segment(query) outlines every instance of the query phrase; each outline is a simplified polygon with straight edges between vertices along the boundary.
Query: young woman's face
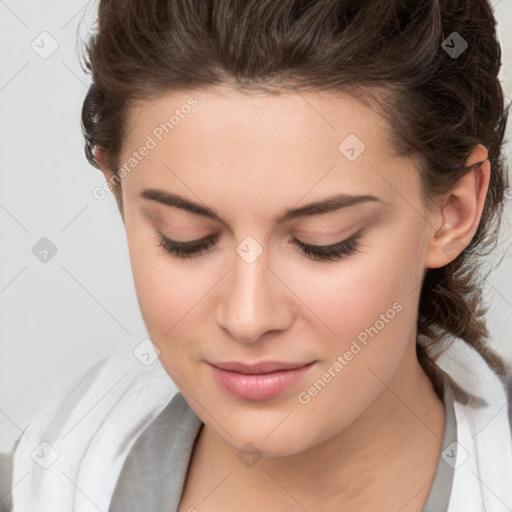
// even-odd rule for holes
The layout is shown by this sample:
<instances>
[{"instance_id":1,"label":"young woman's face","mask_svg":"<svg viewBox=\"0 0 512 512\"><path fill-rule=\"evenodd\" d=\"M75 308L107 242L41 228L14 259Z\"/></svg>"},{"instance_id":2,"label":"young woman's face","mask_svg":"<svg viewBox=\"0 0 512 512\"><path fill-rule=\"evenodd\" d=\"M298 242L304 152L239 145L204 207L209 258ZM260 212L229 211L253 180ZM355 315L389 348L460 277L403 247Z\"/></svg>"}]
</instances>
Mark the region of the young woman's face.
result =
<instances>
[{"instance_id":1,"label":"young woman's face","mask_svg":"<svg viewBox=\"0 0 512 512\"><path fill-rule=\"evenodd\" d=\"M415 356L416 320L421 283L427 263L428 241L433 229L421 204L419 175L412 162L394 156L388 141L386 120L351 98L318 93L290 93L278 95L245 95L226 88L197 92L176 92L133 109L123 156L122 196L128 245L139 304L150 337L160 352L160 361L201 421L236 450L250 442L268 456L298 453L341 432L368 409L392 378L406 386ZM216 370L213 365L234 362L250 365L270 361L307 368L263 377ZM188 245L205 238L206 246L188 257L170 252L160 244L162 237ZM316 246L340 245L330 260L303 249L301 243ZM305 207L334 197L330 208Z\"/></svg>"}]
</instances>

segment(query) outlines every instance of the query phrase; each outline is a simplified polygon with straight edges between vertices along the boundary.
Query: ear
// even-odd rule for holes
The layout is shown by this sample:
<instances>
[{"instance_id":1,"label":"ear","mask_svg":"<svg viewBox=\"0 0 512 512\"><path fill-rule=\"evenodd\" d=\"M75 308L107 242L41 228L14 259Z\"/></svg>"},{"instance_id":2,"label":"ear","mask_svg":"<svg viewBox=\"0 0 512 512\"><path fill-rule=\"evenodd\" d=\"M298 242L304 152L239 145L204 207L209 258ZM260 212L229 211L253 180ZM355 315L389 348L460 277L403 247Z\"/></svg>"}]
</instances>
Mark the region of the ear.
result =
<instances>
[{"instance_id":1,"label":"ear","mask_svg":"<svg viewBox=\"0 0 512 512\"><path fill-rule=\"evenodd\" d=\"M112 172L111 168L107 165L106 156L106 151L100 147L96 147L93 154L108 185L109 189L113 194L119 210L124 224L124 214L122 200L122 193L121 189L120 178L116 174Z\"/></svg>"},{"instance_id":2,"label":"ear","mask_svg":"<svg viewBox=\"0 0 512 512\"><path fill-rule=\"evenodd\" d=\"M472 165L479 164L464 175L446 195L437 210L430 215L433 220L434 231L430 238L425 256L425 268L439 268L449 263L457 257L471 241L477 230L481 217L489 184L491 172L487 149L482 145L476 145L464 164L468 167Z\"/></svg>"},{"instance_id":3,"label":"ear","mask_svg":"<svg viewBox=\"0 0 512 512\"><path fill-rule=\"evenodd\" d=\"M111 170L107 165L106 160L106 153L104 149L98 146L94 149L93 153L95 160L99 163L100 169L104 176L106 181L109 182L113 174Z\"/></svg>"}]
</instances>

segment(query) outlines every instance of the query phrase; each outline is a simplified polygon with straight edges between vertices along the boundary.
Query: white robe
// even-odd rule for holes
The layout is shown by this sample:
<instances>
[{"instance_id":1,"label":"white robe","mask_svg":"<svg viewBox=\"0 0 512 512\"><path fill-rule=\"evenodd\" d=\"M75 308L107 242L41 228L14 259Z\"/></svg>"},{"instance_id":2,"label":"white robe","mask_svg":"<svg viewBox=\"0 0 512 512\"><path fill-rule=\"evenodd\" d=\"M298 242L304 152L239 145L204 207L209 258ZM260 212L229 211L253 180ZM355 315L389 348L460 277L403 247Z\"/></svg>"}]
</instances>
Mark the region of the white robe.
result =
<instances>
[{"instance_id":1,"label":"white robe","mask_svg":"<svg viewBox=\"0 0 512 512\"><path fill-rule=\"evenodd\" d=\"M73 389L63 391L29 423L14 453L12 486L13 512L107 512L123 464L136 439L170 401L177 391L158 359L146 367L127 350L102 360L76 382ZM452 341L436 362L463 390L477 397L467 403L456 400L454 406L457 425L457 447L453 482L448 512L510 512L512 508L512 439L506 386L490 368L479 354L462 340L449 337L444 342Z\"/></svg>"}]
</instances>

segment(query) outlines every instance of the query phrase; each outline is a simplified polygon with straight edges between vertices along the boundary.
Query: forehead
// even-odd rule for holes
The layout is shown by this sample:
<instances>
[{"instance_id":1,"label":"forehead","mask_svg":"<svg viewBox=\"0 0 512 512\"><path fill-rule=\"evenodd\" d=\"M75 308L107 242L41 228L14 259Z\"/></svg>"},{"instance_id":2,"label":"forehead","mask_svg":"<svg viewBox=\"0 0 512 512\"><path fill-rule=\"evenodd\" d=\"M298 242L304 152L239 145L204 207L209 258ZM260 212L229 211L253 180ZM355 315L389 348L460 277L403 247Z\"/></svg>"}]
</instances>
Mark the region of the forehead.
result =
<instances>
[{"instance_id":1,"label":"forehead","mask_svg":"<svg viewBox=\"0 0 512 512\"><path fill-rule=\"evenodd\" d=\"M321 195L333 190L356 194L374 192L388 198L393 194L389 184L403 180L405 170L410 176L411 164L394 155L390 141L390 129L386 121L379 113L346 94L296 91L274 94L259 92L244 93L227 87L217 87L204 90L173 91L154 99L134 105L130 112L127 135L121 160L121 165L129 160L132 154L145 146L150 148L123 179L138 189L168 185L171 189L176 185L183 189L184 179L192 190L205 195L226 190L237 191L250 189L271 199L271 189L280 197L287 191L294 203L309 189ZM391 181L382 180L387 175Z\"/></svg>"},{"instance_id":2,"label":"forehead","mask_svg":"<svg viewBox=\"0 0 512 512\"><path fill-rule=\"evenodd\" d=\"M254 149L264 143L268 146L293 146L297 154L302 150L293 143L310 139L320 151L326 147L331 147L341 137L353 133L365 142L366 146L376 146L377 142L387 145L389 131L380 114L348 95L339 92L303 91L296 90L272 94L265 92L242 92L222 85L204 90L174 91L150 100L134 103L128 121L128 133L126 142L128 146L136 145L152 132L155 138L172 138L176 143L190 141L207 145L209 149L218 148L228 148L231 153L241 144ZM225 134L231 135L226 141Z\"/></svg>"}]
</instances>

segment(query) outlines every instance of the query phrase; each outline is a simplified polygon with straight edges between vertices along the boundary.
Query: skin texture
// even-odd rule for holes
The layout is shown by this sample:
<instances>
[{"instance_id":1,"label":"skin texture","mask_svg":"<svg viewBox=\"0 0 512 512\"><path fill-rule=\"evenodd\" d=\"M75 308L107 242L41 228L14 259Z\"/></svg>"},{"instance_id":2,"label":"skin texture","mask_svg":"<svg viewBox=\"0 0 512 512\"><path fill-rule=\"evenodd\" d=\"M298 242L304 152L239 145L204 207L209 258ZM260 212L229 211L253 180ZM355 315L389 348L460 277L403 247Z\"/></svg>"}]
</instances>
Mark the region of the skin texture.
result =
<instances>
[{"instance_id":1,"label":"skin texture","mask_svg":"<svg viewBox=\"0 0 512 512\"><path fill-rule=\"evenodd\" d=\"M461 179L434 211L426 212L421 201L419 176L414 161L395 156L389 143L387 120L348 96L314 92L245 95L225 86L201 91L173 92L133 108L122 161L143 145L155 128L192 96L199 102L123 179L115 193L122 194L126 232L137 297L149 335L160 351L160 361L203 424L191 461L179 511L256 510L387 510L420 511L427 497L439 458L445 418L443 405L417 361L415 352L416 324L420 290L425 269L443 266L468 244L476 231L488 186L490 169L488 160ZM272 399L257 401L235 397L216 384L207 361L259 362L266 360L318 362L303 379ZM324 214L275 223L282 211L340 193L377 195L384 203L365 203ZM315 261L290 242L294 237L308 244L330 245L348 238L363 228L359 251L334 262ZM377 332L306 405L297 399L347 351L365 329L378 325ZM139 196L146 187L177 194L215 210L223 223ZM204 254L183 260L160 247L157 231L174 240L193 241L217 233L217 243ZM350 134L355 134L367 148L352 162L337 147ZM248 235L262 247L262 253L250 264L235 251ZM237 455L251 442L263 456L250 465ZM476 145L466 165L487 159L487 149ZM111 170L101 167L107 181Z\"/></svg>"}]
</instances>

